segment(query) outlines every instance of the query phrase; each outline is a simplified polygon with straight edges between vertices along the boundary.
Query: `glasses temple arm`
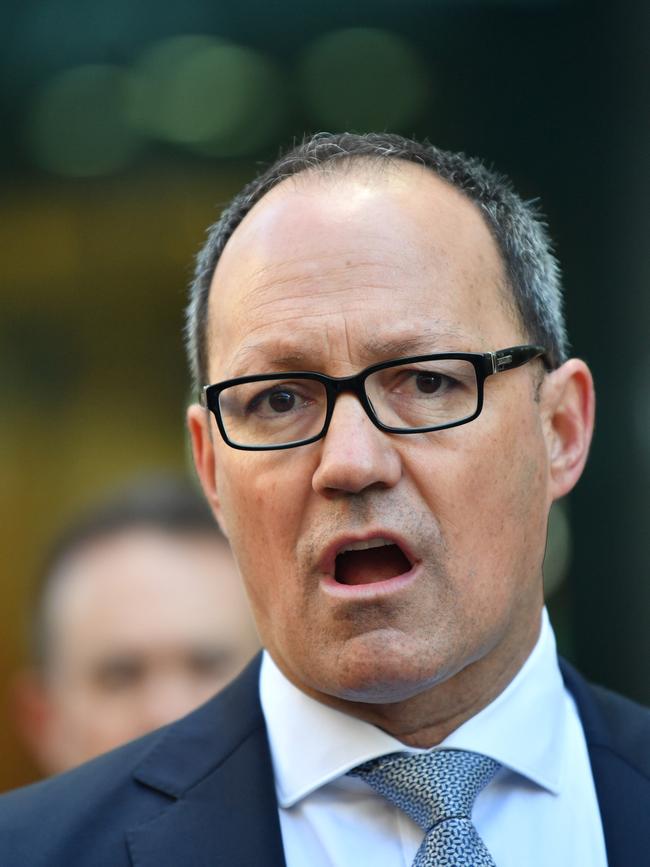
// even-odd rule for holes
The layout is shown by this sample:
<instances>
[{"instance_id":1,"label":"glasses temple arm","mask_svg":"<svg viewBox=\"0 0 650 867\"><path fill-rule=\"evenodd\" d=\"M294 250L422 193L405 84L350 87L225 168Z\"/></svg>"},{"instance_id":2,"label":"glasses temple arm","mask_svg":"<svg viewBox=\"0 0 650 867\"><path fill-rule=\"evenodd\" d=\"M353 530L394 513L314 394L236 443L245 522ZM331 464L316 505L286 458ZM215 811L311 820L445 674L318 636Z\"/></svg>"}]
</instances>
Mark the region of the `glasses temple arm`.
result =
<instances>
[{"instance_id":1,"label":"glasses temple arm","mask_svg":"<svg viewBox=\"0 0 650 867\"><path fill-rule=\"evenodd\" d=\"M491 353L492 361L493 373L496 373L516 368L538 357L545 355L546 351L544 347L533 345L525 345L506 348L495 353Z\"/></svg>"}]
</instances>

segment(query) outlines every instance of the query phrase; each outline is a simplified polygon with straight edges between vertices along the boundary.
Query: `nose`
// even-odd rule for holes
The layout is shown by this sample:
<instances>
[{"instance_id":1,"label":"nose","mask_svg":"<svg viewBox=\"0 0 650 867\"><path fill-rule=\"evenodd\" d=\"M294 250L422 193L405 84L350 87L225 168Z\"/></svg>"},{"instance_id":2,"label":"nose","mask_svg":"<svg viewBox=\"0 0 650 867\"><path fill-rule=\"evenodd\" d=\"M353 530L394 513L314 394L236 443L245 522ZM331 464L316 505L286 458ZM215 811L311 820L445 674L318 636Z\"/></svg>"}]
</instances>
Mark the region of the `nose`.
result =
<instances>
[{"instance_id":1,"label":"nose","mask_svg":"<svg viewBox=\"0 0 650 867\"><path fill-rule=\"evenodd\" d=\"M373 486L392 487L399 481L402 472L401 459L395 446L394 437L377 429L368 417L356 396L342 393L337 400L327 434L322 441L320 459L312 480L313 489L318 493L333 497L336 493L357 494Z\"/></svg>"}]
</instances>

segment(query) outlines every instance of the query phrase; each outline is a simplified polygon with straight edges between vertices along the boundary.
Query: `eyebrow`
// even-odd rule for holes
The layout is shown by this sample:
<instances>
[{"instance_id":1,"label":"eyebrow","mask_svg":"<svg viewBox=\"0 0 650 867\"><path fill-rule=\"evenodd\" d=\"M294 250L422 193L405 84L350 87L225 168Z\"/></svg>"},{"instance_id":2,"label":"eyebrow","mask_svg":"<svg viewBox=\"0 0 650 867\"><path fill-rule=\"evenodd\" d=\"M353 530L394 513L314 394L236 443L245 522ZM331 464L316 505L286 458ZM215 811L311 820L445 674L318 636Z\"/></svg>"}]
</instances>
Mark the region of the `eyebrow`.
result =
<instances>
[{"instance_id":1,"label":"eyebrow","mask_svg":"<svg viewBox=\"0 0 650 867\"><path fill-rule=\"evenodd\" d=\"M463 338L462 332L458 329L446 327L444 331L427 329L416 335L389 337L384 338L377 336L372 337L365 343L363 354L373 358L382 357L397 357L454 349L459 340ZM465 342L470 338L465 337Z\"/></svg>"},{"instance_id":2,"label":"eyebrow","mask_svg":"<svg viewBox=\"0 0 650 867\"><path fill-rule=\"evenodd\" d=\"M285 351L279 350L275 353L270 345L263 344L245 345L236 352L229 365L229 376L235 376L242 375L241 371L250 366L256 367L255 373L265 372L260 368L266 369L290 370L303 369L308 363L309 355L297 348Z\"/></svg>"},{"instance_id":3,"label":"eyebrow","mask_svg":"<svg viewBox=\"0 0 650 867\"><path fill-rule=\"evenodd\" d=\"M446 322L439 328L426 328L417 334L387 336L375 335L369 337L359 349L359 355L369 363L412 355L421 355L439 351L468 351L472 339L460 329ZM276 370L312 370L320 366L314 364L314 348L306 351L297 346L291 347L288 340L283 346L274 341L269 343L245 344L236 352L229 366L232 372L229 376L242 375L240 371L255 362L258 368L254 373Z\"/></svg>"}]
</instances>

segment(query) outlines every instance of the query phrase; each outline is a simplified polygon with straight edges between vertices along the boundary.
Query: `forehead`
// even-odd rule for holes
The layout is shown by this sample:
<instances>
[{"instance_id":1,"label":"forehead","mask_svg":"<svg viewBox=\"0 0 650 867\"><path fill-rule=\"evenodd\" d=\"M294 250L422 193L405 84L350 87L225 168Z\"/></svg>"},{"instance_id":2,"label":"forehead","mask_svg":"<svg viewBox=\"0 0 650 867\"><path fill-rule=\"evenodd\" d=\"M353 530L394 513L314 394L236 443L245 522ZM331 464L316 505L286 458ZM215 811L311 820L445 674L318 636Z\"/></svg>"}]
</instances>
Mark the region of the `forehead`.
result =
<instances>
[{"instance_id":1,"label":"forehead","mask_svg":"<svg viewBox=\"0 0 650 867\"><path fill-rule=\"evenodd\" d=\"M447 349L483 351L476 341L492 341L501 330L511 332L517 323L498 248L478 208L460 192L421 166L405 163L397 165L363 166L330 174L304 173L280 183L253 208L230 238L216 269L211 289L208 328L208 351L211 380L260 371L271 363L288 368L317 366L320 358L344 343L349 362L370 363L378 358Z\"/></svg>"},{"instance_id":2,"label":"forehead","mask_svg":"<svg viewBox=\"0 0 650 867\"><path fill-rule=\"evenodd\" d=\"M232 595L231 586L238 589L238 574L231 554L226 544L206 533L181 535L145 528L134 528L90 542L65 558L54 575L46 603L50 628L60 637L78 644L114 641L134 636L173 635L188 630L214 628L218 621L223 599Z\"/></svg>"}]
</instances>

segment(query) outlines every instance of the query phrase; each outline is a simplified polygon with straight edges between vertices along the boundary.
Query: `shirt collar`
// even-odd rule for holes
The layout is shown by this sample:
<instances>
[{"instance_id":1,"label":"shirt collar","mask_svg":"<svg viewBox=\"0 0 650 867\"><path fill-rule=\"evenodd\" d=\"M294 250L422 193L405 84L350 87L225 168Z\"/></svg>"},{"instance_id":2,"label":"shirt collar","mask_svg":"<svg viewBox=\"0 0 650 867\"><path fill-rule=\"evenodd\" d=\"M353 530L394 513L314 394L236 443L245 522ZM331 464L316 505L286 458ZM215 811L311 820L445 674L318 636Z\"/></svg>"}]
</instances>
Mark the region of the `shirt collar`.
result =
<instances>
[{"instance_id":1,"label":"shirt collar","mask_svg":"<svg viewBox=\"0 0 650 867\"><path fill-rule=\"evenodd\" d=\"M267 728L274 771L277 797L281 807L289 807L327 783L343 775L352 768L375 757L397 751L421 752L410 748L377 727L325 705L306 695L289 681L265 651L260 674L260 697ZM531 654L515 677L501 694L482 710L449 735L438 747L461 749L482 753L555 794L560 790L564 755L566 716L565 691L557 660L554 635L545 609L539 637Z\"/></svg>"}]
</instances>

